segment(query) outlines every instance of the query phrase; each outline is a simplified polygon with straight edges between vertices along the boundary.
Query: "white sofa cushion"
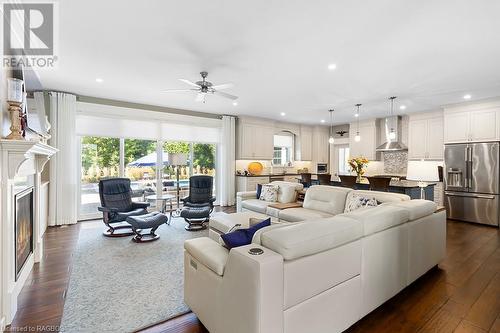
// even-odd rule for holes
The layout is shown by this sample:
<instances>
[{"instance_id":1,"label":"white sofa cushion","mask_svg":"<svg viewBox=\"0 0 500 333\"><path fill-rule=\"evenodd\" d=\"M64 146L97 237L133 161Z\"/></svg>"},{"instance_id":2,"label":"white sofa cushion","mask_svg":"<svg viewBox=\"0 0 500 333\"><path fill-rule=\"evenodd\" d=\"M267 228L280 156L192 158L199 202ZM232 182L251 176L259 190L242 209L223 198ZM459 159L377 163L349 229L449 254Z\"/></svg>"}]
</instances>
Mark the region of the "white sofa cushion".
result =
<instances>
[{"instance_id":1,"label":"white sofa cushion","mask_svg":"<svg viewBox=\"0 0 500 333\"><path fill-rule=\"evenodd\" d=\"M301 207L295 208L290 208L279 211L279 216L280 220L284 220L290 222L296 222L315 219L331 217L334 215L317 210L314 210Z\"/></svg>"},{"instance_id":2,"label":"white sofa cushion","mask_svg":"<svg viewBox=\"0 0 500 333\"><path fill-rule=\"evenodd\" d=\"M278 181L274 181L269 184L271 184L279 186L291 186L295 187L295 190L298 191L302 190L303 188L303 184L296 182Z\"/></svg>"},{"instance_id":3,"label":"white sofa cushion","mask_svg":"<svg viewBox=\"0 0 500 333\"><path fill-rule=\"evenodd\" d=\"M344 210L346 199L347 194L353 190L347 188L323 185L316 185L310 187L306 192L304 200L303 208L319 211L333 215L339 214L343 212Z\"/></svg>"},{"instance_id":4,"label":"white sofa cushion","mask_svg":"<svg viewBox=\"0 0 500 333\"><path fill-rule=\"evenodd\" d=\"M407 210L402 208L389 205L380 205L375 208L369 207L362 208L351 212L338 215L340 217L347 217L359 221L363 226L364 231L362 235L367 236L379 232L404 223L409 220L409 214Z\"/></svg>"},{"instance_id":5,"label":"white sofa cushion","mask_svg":"<svg viewBox=\"0 0 500 333\"><path fill-rule=\"evenodd\" d=\"M250 199L246 200L243 200L241 204L242 208L264 214L266 214L266 210L268 205L272 203L273 202L269 202L258 199Z\"/></svg>"},{"instance_id":6,"label":"white sofa cushion","mask_svg":"<svg viewBox=\"0 0 500 333\"><path fill-rule=\"evenodd\" d=\"M380 203L392 202L409 201L411 198L407 195L399 193L389 192L376 191L366 190L354 190L348 194L348 198L349 200L349 196L355 195L359 195L369 197L373 197Z\"/></svg>"},{"instance_id":7,"label":"white sofa cushion","mask_svg":"<svg viewBox=\"0 0 500 333\"><path fill-rule=\"evenodd\" d=\"M213 240L207 237L201 237L199 238L191 239L184 241L184 249L193 257L205 266L207 267L215 273L221 276L223 275L228 256L229 250Z\"/></svg>"},{"instance_id":8,"label":"white sofa cushion","mask_svg":"<svg viewBox=\"0 0 500 333\"><path fill-rule=\"evenodd\" d=\"M287 184L282 184L284 185L279 185L278 194L278 202L283 203L289 203L294 202L296 201L297 193L296 186Z\"/></svg>"},{"instance_id":9,"label":"white sofa cushion","mask_svg":"<svg viewBox=\"0 0 500 333\"><path fill-rule=\"evenodd\" d=\"M433 214L437 210L437 205L435 202L427 200L415 199L417 200L412 200L399 202L395 202L388 204L388 205L405 209L409 212L409 220L415 220L425 216Z\"/></svg>"},{"instance_id":10,"label":"white sofa cushion","mask_svg":"<svg viewBox=\"0 0 500 333\"><path fill-rule=\"evenodd\" d=\"M363 225L356 220L348 217L335 216L331 218L318 220L306 221L281 228L274 229L262 234L261 241L262 245L280 254L287 260L291 260L328 250L342 245L362 237L363 233Z\"/></svg>"}]
</instances>

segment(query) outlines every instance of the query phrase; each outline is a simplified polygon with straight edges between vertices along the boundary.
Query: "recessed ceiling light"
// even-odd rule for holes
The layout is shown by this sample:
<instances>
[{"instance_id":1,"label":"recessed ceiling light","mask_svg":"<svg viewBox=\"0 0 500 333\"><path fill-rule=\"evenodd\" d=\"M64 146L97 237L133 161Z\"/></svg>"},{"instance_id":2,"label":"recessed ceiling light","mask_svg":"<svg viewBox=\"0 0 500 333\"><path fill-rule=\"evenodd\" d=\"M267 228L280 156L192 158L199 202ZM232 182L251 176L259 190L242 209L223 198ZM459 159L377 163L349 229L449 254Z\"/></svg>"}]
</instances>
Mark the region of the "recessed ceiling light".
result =
<instances>
[{"instance_id":1,"label":"recessed ceiling light","mask_svg":"<svg viewBox=\"0 0 500 333\"><path fill-rule=\"evenodd\" d=\"M406 106L405 105L401 105L400 108L401 110L405 110L406 108Z\"/></svg>"},{"instance_id":2,"label":"recessed ceiling light","mask_svg":"<svg viewBox=\"0 0 500 333\"><path fill-rule=\"evenodd\" d=\"M280 114L281 116L285 116L287 114L285 112L281 112Z\"/></svg>"},{"instance_id":3,"label":"recessed ceiling light","mask_svg":"<svg viewBox=\"0 0 500 333\"><path fill-rule=\"evenodd\" d=\"M472 96L469 94L467 94L462 97L467 100L471 99Z\"/></svg>"},{"instance_id":4,"label":"recessed ceiling light","mask_svg":"<svg viewBox=\"0 0 500 333\"><path fill-rule=\"evenodd\" d=\"M325 120L323 119L320 120L321 123L325 123Z\"/></svg>"},{"instance_id":5,"label":"recessed ceiling light","mask_svg":"<svg viewBox=\"0 0 500 333\"><path fill-rule=\"evenodd\" d=\"M237 100L236 102L235 100L232 104L234 105L232 106L237 106L238 104Z\"/></svg>"},{"instance_id":6,"label":"recessed ceiling light","mask_svg":"<svg viewBox=\"0 0 500 333\"><path fill-rule=\"evenodd\" d=\"M102 83L103 81L103 79L101 78L96 78L95 82L96 81L98 83Z\"/></svg>"},{"instance_id":7,"label":"recessed ceiling light","mask_svg":"<svg viewBox=\"0 0 500 333\"><path fill-rule=\"evenodd\" d=\"M333 64L329 64L328 67L329 70L335 70L337 67L337 65L332 63Z\"/></svg>"}]
</instances>

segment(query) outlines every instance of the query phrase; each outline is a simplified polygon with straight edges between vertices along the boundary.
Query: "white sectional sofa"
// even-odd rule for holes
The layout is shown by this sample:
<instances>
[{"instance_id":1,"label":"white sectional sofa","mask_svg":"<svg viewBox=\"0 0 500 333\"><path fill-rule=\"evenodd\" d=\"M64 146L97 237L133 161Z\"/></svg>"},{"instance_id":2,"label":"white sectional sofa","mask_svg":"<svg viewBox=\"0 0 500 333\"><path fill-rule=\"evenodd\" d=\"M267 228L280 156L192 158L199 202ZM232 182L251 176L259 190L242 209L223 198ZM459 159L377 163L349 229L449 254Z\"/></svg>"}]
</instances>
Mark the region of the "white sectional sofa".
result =
<instances>
[{"instance_id":1,"label":"white sectional sofa","mask_svg":"<svg viewBox=\"0 0 500 333\"><path fill-rule=\"evenodd\" d=\"M424 200L407 200L394 194L369 192L385 199L378 207L363 208L347 213L341 212L334 214L325 207L342 207L346 199L353 191L340 188L319 186L312 188L316 202L305 208L314 211L328 210L333 216L317 216L300 222L277 225L262 229L255 235L252 244L228 250L217 242L209 238L192 239L185 242L185 301L211 333L310 333L341 332L372 311L440 262L445 254L446 230L446 217L444 211L436 212L436 206L433 202ZM253 255L248 252L252 248L263 249L262 255ZM320 195L321 190L330 191L325 197Z\"/></svg>"}]
</instances>

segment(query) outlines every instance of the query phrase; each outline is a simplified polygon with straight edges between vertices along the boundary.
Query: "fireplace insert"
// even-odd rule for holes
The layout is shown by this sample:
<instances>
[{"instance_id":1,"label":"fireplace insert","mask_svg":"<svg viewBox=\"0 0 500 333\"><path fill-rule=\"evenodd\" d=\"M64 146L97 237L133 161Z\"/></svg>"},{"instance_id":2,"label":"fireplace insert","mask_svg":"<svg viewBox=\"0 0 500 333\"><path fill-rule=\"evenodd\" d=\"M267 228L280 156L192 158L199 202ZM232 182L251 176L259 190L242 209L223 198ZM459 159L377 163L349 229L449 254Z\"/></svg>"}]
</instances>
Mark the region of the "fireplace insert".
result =
<instances>
[{"instance_id":1,"label":"fireplace insert","mask_svg":"<svg viewBox=\"0 0 500 333\"><path fill-rule=\"evenodd\" d=\"M16 274L15 279L17 280L24 265L29 256L33 251L33 186L20 192L15 195L15 225L14 229L15 237L15 260Z\"/></svg>"}]
</instances>

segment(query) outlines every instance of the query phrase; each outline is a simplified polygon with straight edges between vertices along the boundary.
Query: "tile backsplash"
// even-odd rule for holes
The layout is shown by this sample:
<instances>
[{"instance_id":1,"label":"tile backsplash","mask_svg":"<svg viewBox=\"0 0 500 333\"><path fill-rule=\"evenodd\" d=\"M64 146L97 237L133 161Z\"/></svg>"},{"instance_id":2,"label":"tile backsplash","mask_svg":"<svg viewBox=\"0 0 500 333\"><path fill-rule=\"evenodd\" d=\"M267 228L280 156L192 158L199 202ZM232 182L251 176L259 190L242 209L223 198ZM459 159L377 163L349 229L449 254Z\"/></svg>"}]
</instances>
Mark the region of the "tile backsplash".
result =
<instances>
[{"instance_id":1,"label":"tile backsplash","mask_svg":"<svg viewBox=\"0 0 500 333\"><path fill-rule=\"evenodd\" d=\"M384 152L383 155L384 169L384 173L388 174L401 175L406 175L407 169L408 153L405 151L399 151L397 152Z\"/></svg>"}]
</instances>

